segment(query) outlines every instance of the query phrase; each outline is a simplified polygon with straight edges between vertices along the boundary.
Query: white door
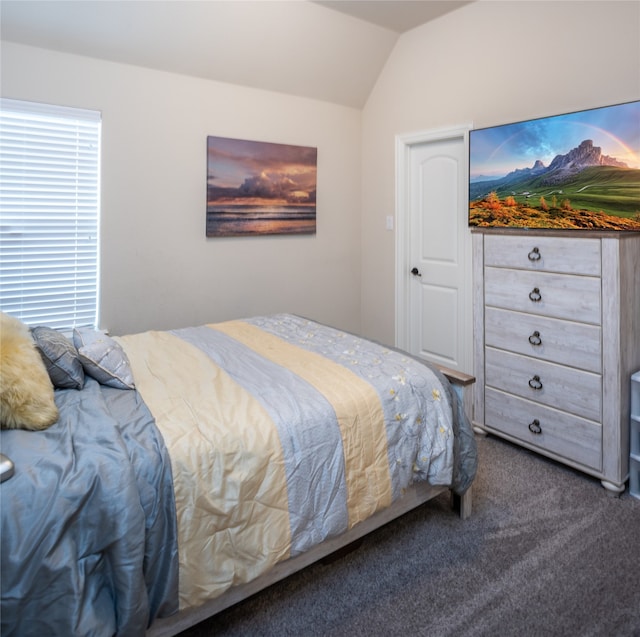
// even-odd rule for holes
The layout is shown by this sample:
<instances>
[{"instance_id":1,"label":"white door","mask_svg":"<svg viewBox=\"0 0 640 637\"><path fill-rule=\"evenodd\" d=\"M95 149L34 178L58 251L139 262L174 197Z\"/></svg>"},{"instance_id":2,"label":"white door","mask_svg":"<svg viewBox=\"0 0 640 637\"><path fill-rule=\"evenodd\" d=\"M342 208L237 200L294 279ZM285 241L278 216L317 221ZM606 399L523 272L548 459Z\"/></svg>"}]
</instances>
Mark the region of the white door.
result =
<instances>
[{"instance_id":1,"label":"white door","mask_svg":"<svg viewBox=\"0 0 640 637\"><path fill-rule=\"evenodd\" d=\"M472 373L471 241L467 224L468 206L467 129L400 140L403 160L399 162L398 183L399 198L398 217L398 245L397 284L405 293L398 296L399 345L413 354L459 371Z\"/></svg>"}]
</instances>

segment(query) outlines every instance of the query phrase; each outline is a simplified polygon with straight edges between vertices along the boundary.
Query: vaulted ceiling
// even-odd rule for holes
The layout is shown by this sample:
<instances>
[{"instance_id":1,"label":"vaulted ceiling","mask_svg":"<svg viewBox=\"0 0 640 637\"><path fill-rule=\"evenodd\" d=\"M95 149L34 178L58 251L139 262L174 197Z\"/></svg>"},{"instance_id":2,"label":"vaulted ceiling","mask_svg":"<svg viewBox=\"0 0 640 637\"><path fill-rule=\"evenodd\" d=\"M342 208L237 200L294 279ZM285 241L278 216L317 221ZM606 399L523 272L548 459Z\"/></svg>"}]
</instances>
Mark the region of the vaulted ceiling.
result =
<instances>
[{"instance_id":1,"label":"vaulted ceiling","mask_svg":"<svg viewBox=\"0 0 640 637\"><path fill-rule=\"evenodd\" d=\"M357 108L363 107L389 55L401 33L439 17L468 3L452 0L126 0L1 0L0 5L0 39L70 53L322 100Z\"/></svg>"}]
</instances>

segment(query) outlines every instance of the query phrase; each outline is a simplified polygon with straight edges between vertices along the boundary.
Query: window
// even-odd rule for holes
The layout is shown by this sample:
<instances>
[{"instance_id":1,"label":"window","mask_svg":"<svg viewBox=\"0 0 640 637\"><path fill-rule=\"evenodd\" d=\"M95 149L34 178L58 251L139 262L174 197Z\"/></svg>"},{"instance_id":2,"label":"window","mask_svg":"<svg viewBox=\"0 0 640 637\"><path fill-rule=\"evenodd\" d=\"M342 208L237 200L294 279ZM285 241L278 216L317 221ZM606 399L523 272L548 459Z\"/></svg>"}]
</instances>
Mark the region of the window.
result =
<instances>
[{"instance_id":1,"label":"window","mask_svg":"<svg viewBox=\"0 0 640 637\"><path fill-rule=\"evenodd\" d=\"M0 309L31 325L46 325L69 332L74 326L97 326L98 268L98 237L101 116L98 112L0 98Z\"/></svg>"}]
</instances>

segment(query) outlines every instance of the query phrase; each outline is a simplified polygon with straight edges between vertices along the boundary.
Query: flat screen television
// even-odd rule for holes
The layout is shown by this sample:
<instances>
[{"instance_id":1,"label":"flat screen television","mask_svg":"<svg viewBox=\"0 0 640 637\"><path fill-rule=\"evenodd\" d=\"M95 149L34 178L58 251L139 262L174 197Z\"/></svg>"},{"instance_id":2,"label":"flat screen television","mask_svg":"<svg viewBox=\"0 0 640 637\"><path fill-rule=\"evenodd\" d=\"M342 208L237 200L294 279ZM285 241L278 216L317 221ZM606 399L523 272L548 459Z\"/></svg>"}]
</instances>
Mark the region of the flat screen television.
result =
<instances>
[{"instance_id":1,"label":"flat screen television","mask_svg":"<svg viewBox=\"0 0 640 637\"><path fill-rule=\"evenodd\" d=\"M620 231L640 231L640 101L626 103L469 131L469 226L476 227Z\"/></svg>"}]
</instances>

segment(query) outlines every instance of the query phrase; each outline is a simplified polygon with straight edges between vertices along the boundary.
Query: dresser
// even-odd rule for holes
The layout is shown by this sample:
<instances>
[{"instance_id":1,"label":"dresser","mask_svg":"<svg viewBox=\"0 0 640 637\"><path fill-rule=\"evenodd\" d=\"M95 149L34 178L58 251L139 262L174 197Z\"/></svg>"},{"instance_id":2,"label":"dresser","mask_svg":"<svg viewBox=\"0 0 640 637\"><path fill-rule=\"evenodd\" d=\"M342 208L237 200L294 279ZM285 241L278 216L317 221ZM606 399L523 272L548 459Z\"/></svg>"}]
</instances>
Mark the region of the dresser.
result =
<instances>
[{"instance_id":1,"label":"dresser","mask_svg":"<svg viewBox=\"0 0 640 637\"><path fill-rule=\"evenodd\" d=\"M630 375L640 367L640 233L602 233L573 231L569 233L474 229L472 235L474 282L474 370L476 381L473 397L473 421L476 431L495 434L599 478L604 487L614 492L622 492L629 475Z\"/></svg>"}]
</instances>

